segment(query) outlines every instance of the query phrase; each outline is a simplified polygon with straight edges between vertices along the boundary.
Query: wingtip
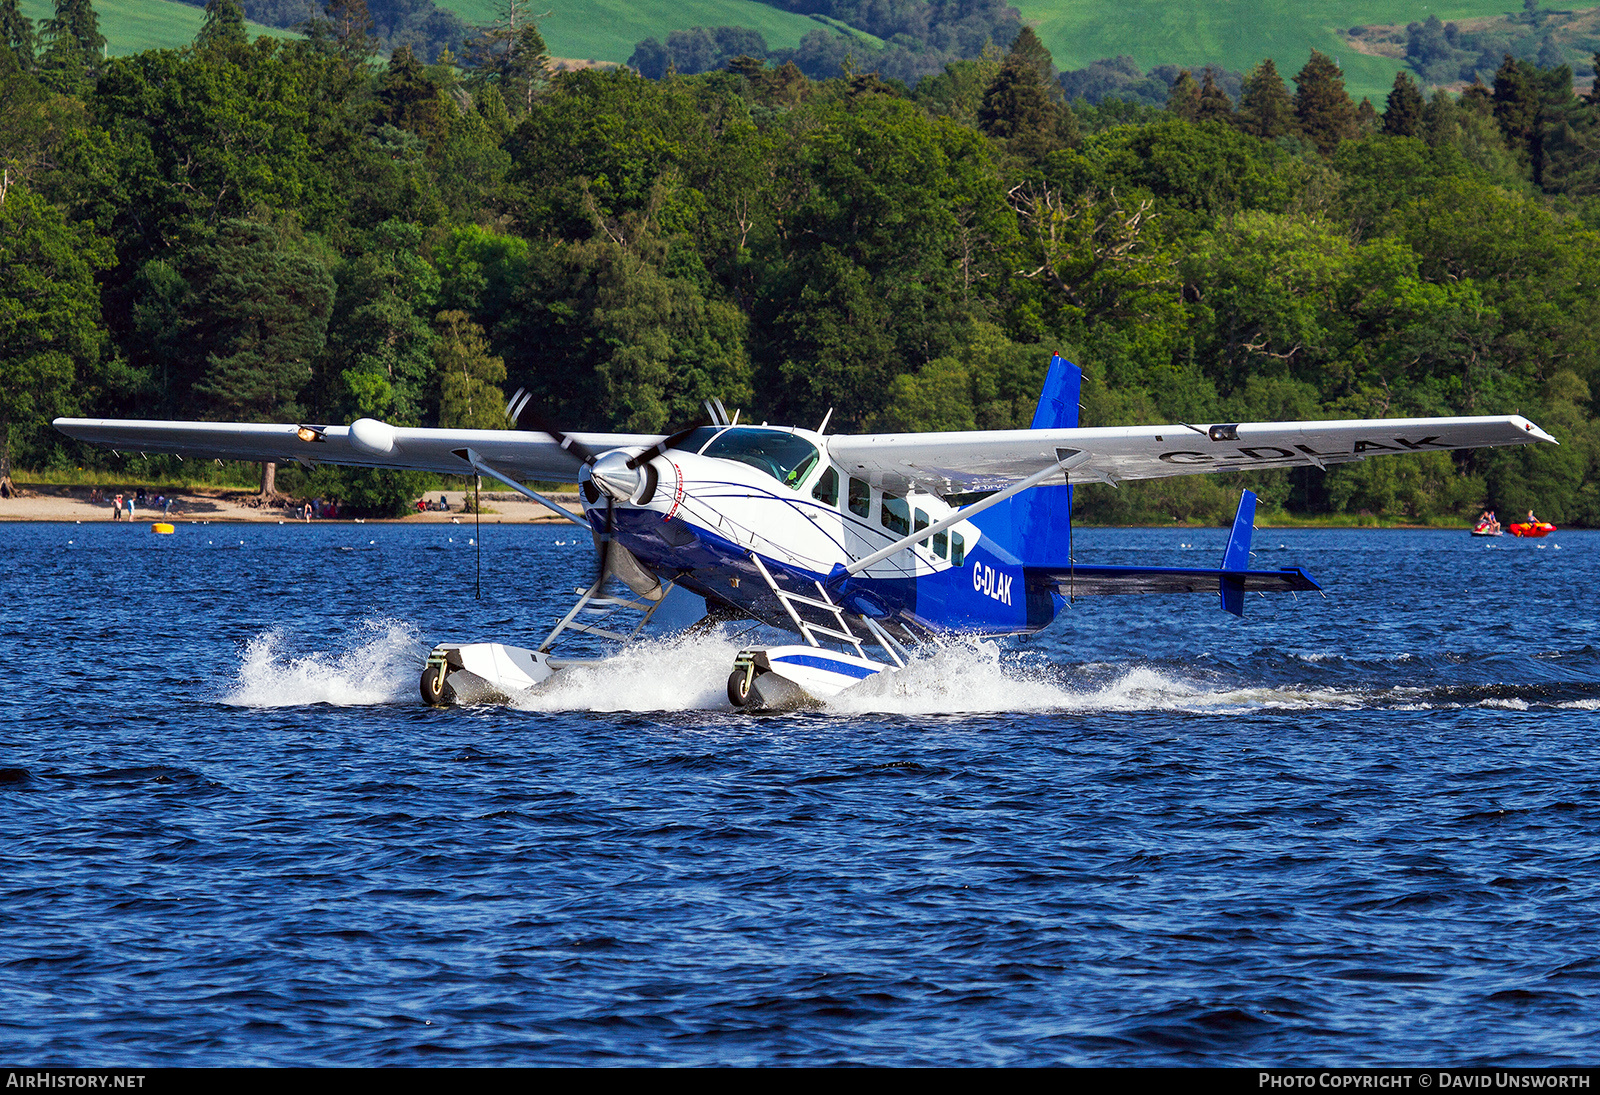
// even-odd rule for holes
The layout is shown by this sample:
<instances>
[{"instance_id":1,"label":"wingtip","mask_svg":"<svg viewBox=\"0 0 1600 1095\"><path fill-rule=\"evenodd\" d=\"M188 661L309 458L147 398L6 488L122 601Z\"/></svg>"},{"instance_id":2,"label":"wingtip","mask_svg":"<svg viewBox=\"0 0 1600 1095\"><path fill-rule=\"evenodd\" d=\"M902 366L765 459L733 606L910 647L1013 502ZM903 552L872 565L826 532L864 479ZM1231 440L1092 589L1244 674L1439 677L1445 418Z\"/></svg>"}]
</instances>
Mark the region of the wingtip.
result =
<instances>
[{"instance_id":1,"label":"wingtip","mask_svg":"<svg viewBox=\"0 0 1600 1095\"><path fill-rule=\"evenodd\" d=\"M1534 440L1559 445L1557 439L1529 420L1520 416L1516 416L1513 422Z\"/></svg>"}]
</instances>

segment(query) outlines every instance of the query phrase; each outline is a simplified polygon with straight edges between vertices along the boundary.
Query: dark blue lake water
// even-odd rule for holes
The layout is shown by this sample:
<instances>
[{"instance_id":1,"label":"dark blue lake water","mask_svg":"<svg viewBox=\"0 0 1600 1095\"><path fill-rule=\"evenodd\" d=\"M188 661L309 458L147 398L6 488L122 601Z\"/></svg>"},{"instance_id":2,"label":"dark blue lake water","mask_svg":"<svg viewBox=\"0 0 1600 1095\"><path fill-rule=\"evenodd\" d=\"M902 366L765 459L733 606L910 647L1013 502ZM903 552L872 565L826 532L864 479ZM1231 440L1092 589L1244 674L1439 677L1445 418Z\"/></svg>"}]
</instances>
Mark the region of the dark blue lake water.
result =
<instances>
[{"instance_id":1,"label":"dark blue lake water","mask_svg":"<svg viewBox=\"0 0 1600 1095\"><path fill-rule=\"evenodd\" d=\"M421 659L435 640L536 641L591 567L588 537L558 527L486 527L483 601L474 601L470 527L180 525L171 538L111 523L0 525L0 633L11 656L0 722L0 1059L41 1065L964 1064L1592 1064L1600 1028L1600 720L1599 533L1485 542L1455 532L1259 532L1256 566L1306 565L1329 596L1252 598L1241 623L1203 597L1089 600L1030 642L957 644L818 713L735 715L722 695L737 636L636 648L517 707L429 710L415 696ZM1222 531L1085 530L1076 545L1082 561L1213 564L1227 535Z\"/></svg>"}]
</instances>

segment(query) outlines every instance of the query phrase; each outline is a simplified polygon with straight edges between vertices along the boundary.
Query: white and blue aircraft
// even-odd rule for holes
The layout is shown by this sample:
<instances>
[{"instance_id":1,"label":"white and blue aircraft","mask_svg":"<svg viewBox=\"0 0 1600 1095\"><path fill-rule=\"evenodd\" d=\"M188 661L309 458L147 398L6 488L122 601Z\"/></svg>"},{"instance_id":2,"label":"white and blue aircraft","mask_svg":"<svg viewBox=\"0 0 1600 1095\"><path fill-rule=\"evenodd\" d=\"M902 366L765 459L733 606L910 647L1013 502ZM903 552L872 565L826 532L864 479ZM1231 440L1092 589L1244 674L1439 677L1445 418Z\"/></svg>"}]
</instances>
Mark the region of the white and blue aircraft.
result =
<instances>
[{"instance_id":1,"label":"white and blue aircraft","mask_svg":"<svg viewBox=\"0 0 1600 1095\"><path fill-rule=\"evenodd\" d=\"M551 655L558 636L570 629L622 640L631 636L586 622L585 611L636 608L644 625L674 589L704 599L704 621L752 619L792 632L801 642L742 651L732 667L727 692L735 706L757 709L813 704L878 673L904 667L908 645L944 634L1011 635L1044 629L1074 597L1110 594L1213 592L1225 610L1242 616L1244 594L1320 589L1303 569L1251 570L1248 558L1256 497L1244 491L1223 559L1217 569L1082 565L1071 554L1071 485L1241 470L1333 465L1380 455L1555 441L1522 416L1078 428L1080 371L1054 356L1030 430L849 435L789 427L738 425L711 403L713 423L668 436L560 432L556 428L494 430L402 428L365 418L347 426L57 419L54 425L69 436L115 449L225 459L408 469L492 477L594 531L600 574L536 649L486 642L439 645L428 658L419 687L429 703L472 702L535 688L569 663ZM582 489L584 521L527 487L523 481L569 481L576 477ZM508 407L509 420L538 419L521 392ZM609 578L621 579L638 599L604 596Z\"/></svg>"}]
</instances>

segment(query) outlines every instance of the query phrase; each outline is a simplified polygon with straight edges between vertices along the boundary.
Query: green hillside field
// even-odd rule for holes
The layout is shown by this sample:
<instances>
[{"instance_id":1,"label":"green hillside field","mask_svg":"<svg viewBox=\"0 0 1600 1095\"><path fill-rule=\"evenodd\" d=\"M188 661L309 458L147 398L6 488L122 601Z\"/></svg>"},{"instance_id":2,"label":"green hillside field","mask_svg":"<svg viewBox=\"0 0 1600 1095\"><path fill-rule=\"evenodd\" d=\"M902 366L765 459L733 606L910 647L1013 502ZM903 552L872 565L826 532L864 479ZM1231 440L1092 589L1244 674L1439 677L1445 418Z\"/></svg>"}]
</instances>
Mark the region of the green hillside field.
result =
<instances>
[{"instance_id":1,"label":"green hillside field","mask_svg":"<svg viewBox=\"0 0 1600 1095\"><path fill-rule=\"evenodd\" d=\"M1422 0L1185 0L1013 0L1027 22L1033 25L1061 69L1080 68L1096 60L1127 54L1145 69L1164 63L1200 65L1214 63L1242 72L1269 56L1287 81L1301 68L1313 47L1336 59L1345 73L1347 89L1356 100L1368 95L1380 111L1399 64L1391 58L1368 56L1354 50L1336 32L1361 24L1406 24L1435 14L1443 21L1493 16L1521 8L1520 0L1453 0L1442 5Z\"/></svg>"},{"instance_id":2,"label":"green hillside field","mask_svg":"<svg viewBox=\"0 0 1600 1095\"><path fill-rule=\"evenodd\" d=\"M1101 58L1129 54L1145 69L1164 63L1201 65L1212 62L1243 72L1270 55L1286 78L1293 77L1314 47L1340 61L1353 97L1369 96L1381 110L1398 65L1393 59L1361 54L1337 33L1356 24L1403 24L1436 14L1443 20L1482 18L1521 8L1515 0L1450 0L1442 5L1409 0L1213 0L1198 4L1174 0L1015 0L1026 21L1035 27L1061 69L1077 68ZM740 25L761 31L770 47L791 47L821 23L753 0L552 0L550 14L539 22L553 56L625 63L638 41L694 26ZM189 44L200 26L202 9L172 0L94 0L113 55ZM488 21L497 7L495 0L437 0L469 22ZM20 0L23 12L38 21L53 14L52 0ZM252 33L286 34L253 24Z\"/></svg>"},{"instance_id":3,"label":"green hillside field","mask_svg":"<svg viewBox=\"0 0 1600 1095\"><path fill-rule=\"evenodd\" d=\"M204 9L172 0L93 0L100 31L107 38L109 54L125 55L149 49L182 47L192 43L203 22ZM39 23L53 16L55 8L52 0L21 0L19 7L23 14ZM251 23L249 27L252 36L260 34L291 36L288 32Z\"/></svg>"},{"instance_id":4,"label":"green hillside field","mask_svg":"<svg viewBox=\"0 0 1600 1095\"><path fill-rule=\"evenodd\" d=\"M540 8L551 12L538 23L552 56L626 63L638 42L653 36L664 42L671 31L698 26L739 26L759 30L770 48L793 48L807 32L822 28L818 22L750 0L552 0ZM453 11L469 23L483 23L492 19L498 5L492 0L435 0L439 7Z\"/></svg>"}]
</instances>

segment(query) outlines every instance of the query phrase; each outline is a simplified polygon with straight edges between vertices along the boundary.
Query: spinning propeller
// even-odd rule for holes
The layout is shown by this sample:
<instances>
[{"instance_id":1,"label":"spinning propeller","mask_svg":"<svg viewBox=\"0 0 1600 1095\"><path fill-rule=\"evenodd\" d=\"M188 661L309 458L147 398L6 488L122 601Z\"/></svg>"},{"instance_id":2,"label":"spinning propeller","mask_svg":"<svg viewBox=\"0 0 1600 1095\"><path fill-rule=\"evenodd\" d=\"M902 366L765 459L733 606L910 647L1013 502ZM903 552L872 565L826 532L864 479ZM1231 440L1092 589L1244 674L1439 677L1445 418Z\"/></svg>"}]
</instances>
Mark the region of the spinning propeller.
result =
<instances>
[{"instance_id":1,"label":"spinning propeller","mask_svg":"<svg viewBox=\"0 0 1600 1095\"><path fill-rule=\"evenodd\" d=\"M589 470L589 480L581 485L590 504L597 502L602 494L605 499L605 517L602 530L597 534L598 566L594 585L598 586L609 573L614 530L614 505L620 499L643 504L654 495L658 474L650 462L684 440L700 426L698 422L665 437L632 458L619 450L597 453L572 436L557 429L531 404L532 394L520 387L507 405L506 413L515 428L526 428L524 420L535 429L545 433Z\"/></svg>"}]
</instances>

